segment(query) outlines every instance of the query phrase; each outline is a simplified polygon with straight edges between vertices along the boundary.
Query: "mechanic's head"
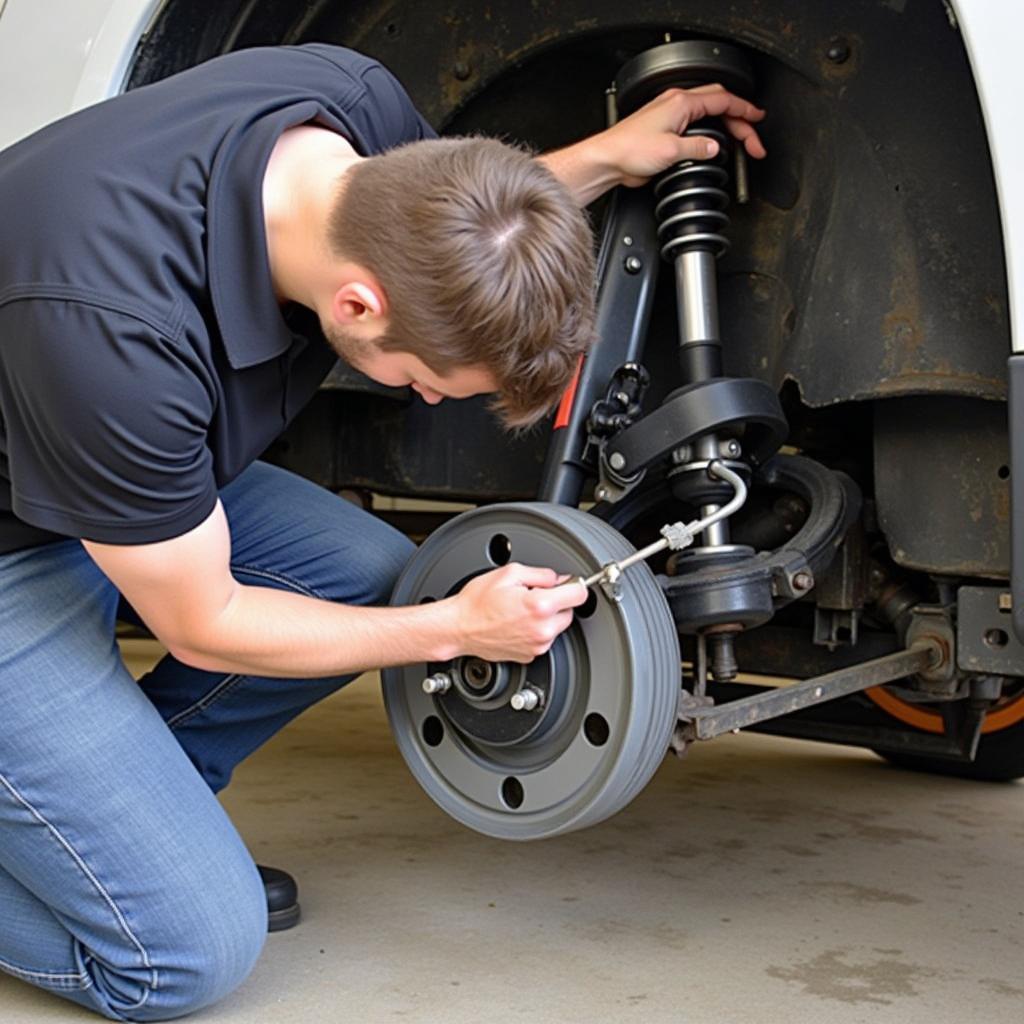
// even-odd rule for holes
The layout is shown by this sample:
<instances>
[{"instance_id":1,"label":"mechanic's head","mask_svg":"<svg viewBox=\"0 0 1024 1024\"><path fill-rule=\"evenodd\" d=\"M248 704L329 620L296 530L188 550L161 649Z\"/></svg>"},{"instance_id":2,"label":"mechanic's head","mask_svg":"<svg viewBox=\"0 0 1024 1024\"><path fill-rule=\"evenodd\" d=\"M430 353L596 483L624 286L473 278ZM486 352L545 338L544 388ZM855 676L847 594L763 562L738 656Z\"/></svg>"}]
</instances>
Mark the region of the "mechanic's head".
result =
<instances>
[{"instance_id":1,"label":"mechanic's head","mask_svg":"<svg viewBox=\"0 0 1024 1024\"><path fill-rule=\"evenodd\" d=\"M595 273L591 234L585 217L563 185L548 170L521 150L492 139L468 138L416 142L361 161L345 173L343 190L330 218L329 241L333 254L370 272L337 293L326 333L341 354L358 368L386 384L411 384L429 401L488 391L498 392L494 407L508 426L529 426L553 407L569 383L581 354L593 340Z\"/></svg>"}]
</instances>

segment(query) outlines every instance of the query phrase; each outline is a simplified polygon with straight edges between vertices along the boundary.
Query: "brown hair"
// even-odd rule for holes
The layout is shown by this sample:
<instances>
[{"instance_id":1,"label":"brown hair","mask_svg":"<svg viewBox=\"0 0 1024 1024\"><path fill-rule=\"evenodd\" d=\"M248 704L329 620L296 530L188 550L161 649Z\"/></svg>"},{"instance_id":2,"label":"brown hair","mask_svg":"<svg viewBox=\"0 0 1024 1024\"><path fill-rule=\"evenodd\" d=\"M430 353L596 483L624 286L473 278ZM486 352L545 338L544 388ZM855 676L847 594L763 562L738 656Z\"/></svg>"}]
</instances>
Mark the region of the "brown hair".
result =
<instances>
[{"instance_id":1,"label":"brown hair","mask_svg":"<svg viewBox=\"0 0 1024 1024\"><path fill-rule=\"evenodd\" d=\"M386 350L411 352L442 377L458 366L482 365L489 370L500 388L493 406L508 426L521 427L538 421L559 399L594 336L594 274L593 240L585 216L564 186L542 165L521 149L487 138L455 138L415 142L364 160L349 170L329 223L329 242L335 254L364 266L378 278L389 300L389 330L379 344Z\"/></svg>"}]
</instances>

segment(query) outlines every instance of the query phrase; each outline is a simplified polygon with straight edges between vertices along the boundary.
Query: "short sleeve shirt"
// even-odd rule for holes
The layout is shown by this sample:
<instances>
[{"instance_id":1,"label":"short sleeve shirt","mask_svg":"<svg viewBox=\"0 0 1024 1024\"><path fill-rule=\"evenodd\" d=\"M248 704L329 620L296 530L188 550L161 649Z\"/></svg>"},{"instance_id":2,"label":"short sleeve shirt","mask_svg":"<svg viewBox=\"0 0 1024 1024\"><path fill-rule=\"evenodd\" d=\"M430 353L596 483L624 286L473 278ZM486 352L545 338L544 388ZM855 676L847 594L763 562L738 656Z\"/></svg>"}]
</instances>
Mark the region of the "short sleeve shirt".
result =
<instances>
[{"instance_id":1,"label":"short sleeve shirt","mask_svg":"<svg viewBox=\"0 0 1024 1024\"><path fill-rule=\"evenodd\" d=\"M290 127L311 122L339 132L364 156L433 134L395 78L373 59L327 44L241 50L72 115L0 152L0 554L68 537L118 544L151 543L180 535L206 519L220 490L258 457L312 395L336 359L307 311L281 309L274 296L267 255L261 198L263 173L276 140Z\"/></svg>"}]
</instances>

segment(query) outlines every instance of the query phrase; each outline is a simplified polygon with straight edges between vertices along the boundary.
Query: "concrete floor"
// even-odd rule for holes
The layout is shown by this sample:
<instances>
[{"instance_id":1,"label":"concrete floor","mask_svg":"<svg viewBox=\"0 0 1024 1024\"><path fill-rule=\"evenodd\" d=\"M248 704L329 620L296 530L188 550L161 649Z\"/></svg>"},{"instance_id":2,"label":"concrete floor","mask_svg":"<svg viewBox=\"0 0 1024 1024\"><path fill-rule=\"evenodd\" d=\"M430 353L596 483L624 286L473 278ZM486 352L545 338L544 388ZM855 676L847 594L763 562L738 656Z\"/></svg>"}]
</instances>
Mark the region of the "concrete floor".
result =
<instances>
[{"instance_id":1,"label":"concrete floor","mask_svg":"<svg viewBox=\"0 0 1024 1024\"><path fill-rule=\"evenodd\" d=\"M693 751L684 763L668 759L646 791L620 815L589 831L538 844L506 844L470 833L437 810L411 779L392 743L374 678L366 678L299 720L241 768L224 800L258 861L286 867L299 878L305 919L297 930L272 936L254 974L234 996L192 1019L208 1024L333 1024L337 1022L625 1024L799 1024L1017 1022L1024 1020L1024 890L1020 853L1024 832L1024 786L966 783L895 771L865 752L749 735L724 738ZM1 1024L78 1024L97 1018L0 974Z\"/></svg>"}]
</instances>

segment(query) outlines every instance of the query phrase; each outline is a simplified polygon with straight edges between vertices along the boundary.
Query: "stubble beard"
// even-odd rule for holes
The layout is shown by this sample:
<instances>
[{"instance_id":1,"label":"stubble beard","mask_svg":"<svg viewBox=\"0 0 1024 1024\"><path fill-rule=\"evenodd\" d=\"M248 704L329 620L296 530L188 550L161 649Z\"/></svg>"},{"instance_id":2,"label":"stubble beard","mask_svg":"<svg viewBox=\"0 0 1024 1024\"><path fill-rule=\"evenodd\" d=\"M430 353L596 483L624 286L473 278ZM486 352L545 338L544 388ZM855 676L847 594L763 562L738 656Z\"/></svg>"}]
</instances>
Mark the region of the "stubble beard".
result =
<instances>
[{"instance_id":1,"label":"stubble beard","mask_svg":"<svg viewBox=\"0 0 1024 1024\"><path fill-rule=\"evenodd\" d=\"M362 367L366 365L369 361L374 349L374 343L355 336L335 324L321 324L322 329L328 343L340 358L354 368L362 372Z\"/></svg>"}]
</instances>

